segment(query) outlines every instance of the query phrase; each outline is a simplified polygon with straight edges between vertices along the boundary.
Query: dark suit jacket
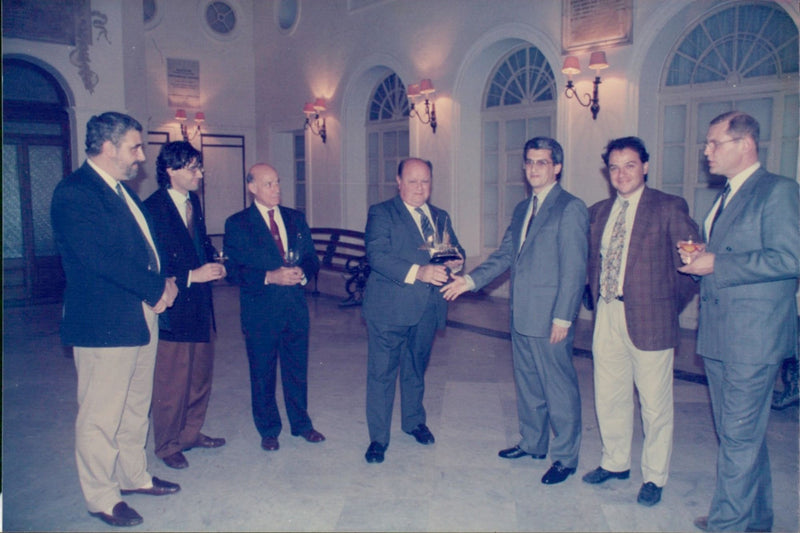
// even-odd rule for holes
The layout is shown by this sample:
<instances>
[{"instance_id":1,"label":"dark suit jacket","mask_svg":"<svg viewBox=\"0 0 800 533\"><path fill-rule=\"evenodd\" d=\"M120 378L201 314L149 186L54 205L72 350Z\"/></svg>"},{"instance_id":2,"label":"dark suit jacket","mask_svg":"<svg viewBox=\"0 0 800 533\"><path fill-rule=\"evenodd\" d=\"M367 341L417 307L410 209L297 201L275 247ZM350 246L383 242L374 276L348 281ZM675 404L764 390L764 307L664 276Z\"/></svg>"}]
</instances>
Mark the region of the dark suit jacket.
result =
<instances>
[{"instance_id":1,"label":"dark suit jacket","mask_svg":"<svg viewBox=\"0 0 800 533\"><path fill-rule=\"evenodd\" d=\"M418 281L408 285L404 280L412 264L427 265L430 261L430 253L423 248L424 240L417 225L399 195L389 200L370 207L365 232L365 241L368 259L371 270L365 290L362 310L365 318L387 325L410 326L418 324L427 306L435 305L437 328L445 328L447 304L436 286ZM447 212L428 203L438 236L446 231L450 236L450 242L465 256L452 227L452 222Z\"/></svg>"},{"instance_id":2,"label":"dark suit jacket","mask_svg":"<svg viewBox=\"0 0 800 533\"><path fill-rule=\"evenodd\" d=\"M210 283L194 283L187 287L189 271L213 260L214 249L206 232L206 228L199 200L196 194L189 192L193 210L194 228L195 238L191 237L167 189L161 188L149 197L144 203L151 215L154 229L161 251L162 272L167 276L175 276L179 292L174 304L162 314L166 317L165 321L160 320L160 339L175 342L209 342L213 313L211 287Z\"/></svg>"},{"instance_id":3,"label":"dark suit jacket","mask_svg":"<svg viewBox=\"0 0 800 533\"><path fill-rule=\"evenodd\" d=\"M233 215L226 220L225 226L224 249L229 259L227 266L229 281L240 286L240 296L242 328L245 335L263 333L272 324L281 323L288 310L307 309L304 287L298 285L294 286L264 285L266 272L283 266L283 260L266 222L256 206L253 204L248 208ZM319 269L319 260L315 251L311 234L302 212L279 205L280 213L285 225L288 242L283 244L289 249L297 250L300 254L300 265L307 279L312 279Z\"/></svg>"},{"instance_id":4,"label":"dark suit jacket","mask_svg":"<svg viewBox=\"0 0 800 533\"><path fill-rule=\"evenodd\" d=\"M742 186L730 200L717 221L706 249L715 254L714 273L701 277L700 310L697 352L703 356L727 362L751 364L776 364L797 352L797 310L796 301L797 279L800 274L800 220L797 182L768 172L760 167Z\"/></svg>"},{"instance_id":5,"label":"dark suit jacket","mask_svg":"<svg viewBox=\"0 0 800 533\"><path fill-rule=\"evenodd\" d=\"M629 337L639 350L662 350L676 347L679 342L679 315L698 290L697 283L689 276L681 274L677 270L682 264L676 246L678 240L699 240L699 229L689 215L688 206L683 198L645 187L639 202L630 239L623 287L624 303ZM600 254L601 239L616 196L594 204L590 209L590 251L588 272L593 302L599 299L602 262Z\"/></svg>"},{"instance_id":6,"label":"dark suit jacket","mask_svg":"<svg viewBox=\"0 0 800 533\"><path fill-rule=\"evenodd\" d=\"M80 168L60 182L54 192L51 207L52 226L67 281L65 293L61 334L64 344L85 347L112 347L145 345L151 340L142 308L142 301L153 307L161 297L165 287L165 276L148 268L148 243L131 211L119 197L88 164L84 163ZM147 210L134 192L123 183L129 195L149 221Z\"/></svg>"},{"instance_id":7,"label":"dark suit jacket","mask_svg":"<svg viewBox=\"0 0 800 533\"><path fill-rule=\"evenodd\" d=\"M550 337L553 318L574 321L577 316L585 284L586 275L588 216L585 204L581 200L567 192L557 182L548 194L532 222L524 243L520 249L522 229L530 199L526 199L517 205L499 248L485 261L470 273L477 290L483 287L510 268L511 272L511 293L512 327L521 334L534 337Z\"/></svg>"}]
</instances>

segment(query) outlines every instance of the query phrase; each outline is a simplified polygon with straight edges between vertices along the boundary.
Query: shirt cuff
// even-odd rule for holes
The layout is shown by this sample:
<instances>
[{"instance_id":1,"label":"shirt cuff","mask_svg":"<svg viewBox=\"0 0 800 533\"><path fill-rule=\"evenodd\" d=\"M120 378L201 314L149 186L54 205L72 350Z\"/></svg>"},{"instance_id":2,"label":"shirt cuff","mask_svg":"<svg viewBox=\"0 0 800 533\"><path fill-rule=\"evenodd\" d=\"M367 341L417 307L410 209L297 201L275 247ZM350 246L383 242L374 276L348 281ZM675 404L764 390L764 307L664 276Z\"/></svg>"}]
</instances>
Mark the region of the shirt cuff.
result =
<instances>
[{"instance_id":1,"label":"shirt cuff","mask_svg":"<svg viewBox=\"0 0 800 533\"><path fill-rule=\"evenodd\" d=\"M192 272L191 269L188 273L187 280L187 284L186 286L187 288L191 286L192 282Z\"/></svg>"},{"instance_id":2,"label":"shirt cuff","mask_svg":"<svg viewBox=\"0 0 800 533\"><path fill-rule=\"evenodd\" d=\"M558 326L565 328L569 328L572 324L572 322L557 318L553 318L552 323Z\"/></svg>"},{"instance_id":3,"label":"shirt cuff","mask_svg":"<svg viewBox=\"0 0 800 533\"><path fill-rule=\"evenodd\" d=\"M466 282L466 289L470 291L474 291L476 287L476 285L474 281L471 277L471 276L467 274L463 276Z\"/></svg>"},{"instance_id":4,"label":"shirt cuff","mask_svg":"<svg viewBox=\"0 0 800 533\"><path fill-rule=\"evenodd\" d=\"M417 274L421 265L413 264L409 270L404 280L405 284L411 284L415 283Z\"/></svg>"}]
</instances>

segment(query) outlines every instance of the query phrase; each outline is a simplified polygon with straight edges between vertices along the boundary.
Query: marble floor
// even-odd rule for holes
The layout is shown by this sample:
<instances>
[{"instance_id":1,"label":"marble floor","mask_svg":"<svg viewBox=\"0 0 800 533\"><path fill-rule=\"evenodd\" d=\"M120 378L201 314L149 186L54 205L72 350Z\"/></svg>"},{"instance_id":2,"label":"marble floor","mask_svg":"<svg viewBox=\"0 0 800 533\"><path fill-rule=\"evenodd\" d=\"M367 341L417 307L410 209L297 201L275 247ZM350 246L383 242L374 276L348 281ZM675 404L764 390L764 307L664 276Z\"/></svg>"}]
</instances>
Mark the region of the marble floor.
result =
<instances>
[{"instance_id":1,"label":"marble floor","mask_svg":"<svg viewBox=\"0 0 800 533\"><path fill-rule=\"evenodd\" d=\"M579 473L558 486L544 486L539 481L551 461L499 459L496 451L517 443L518 433L505 300L477 296L461 299L451 306L451 324L436 340L428 373L425 404L436 444L422 447L399 429L399 412L395 412L392 440L384 464L367 464L363 457L368 441L364 409L367 334L358 308L339 308L339 296L329 294L309 299L311 317L309 409L316 428L328 437L323 444L310 444L283 431L279 452L263 452L251 418L248 372L244 343L239 327L237 289L220 283L214 290L218 329L214 386L204 433L228 439L225 448L188 451L189 469L173 471L153 456L151 439L147 447L152 474L182 484L180 493L163 497L136 495L125 498L145 519L138 531L693 531L692 519L707 513L714 485L717 443L712 424L707 390L692 354L680 357L675 385L675 434L670 477L660 504L646 509L634 501L642 481L639 465L642 426L636 423L631 479L591 487L580 480L582 474L600 464L600 442L594 410L591 360L585 323L579 332L575 360L582 391L583 435ZM87 514L79 487L74 457L75 371L69 350L62 347L58 337L59 305L5 308L3 317L2 526L5 531L104 531L109 526ZM776 531L798 531L798 408L771 414L768 439L772 469Z\"/></svg>"}]
</instances>

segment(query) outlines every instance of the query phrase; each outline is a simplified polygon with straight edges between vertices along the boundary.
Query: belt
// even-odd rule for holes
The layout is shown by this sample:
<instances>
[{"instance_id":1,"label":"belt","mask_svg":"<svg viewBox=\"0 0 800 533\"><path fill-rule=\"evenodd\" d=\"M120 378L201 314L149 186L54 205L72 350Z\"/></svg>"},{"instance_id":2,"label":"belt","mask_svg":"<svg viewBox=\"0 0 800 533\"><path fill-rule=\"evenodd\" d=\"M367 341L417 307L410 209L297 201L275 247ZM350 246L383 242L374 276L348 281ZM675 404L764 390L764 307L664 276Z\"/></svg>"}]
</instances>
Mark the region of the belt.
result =
<instances>
[{"instance_id":1,"label":"belt","mask_svg":"<svg viewBox=\"0 0 800 533\"><path fill-rule=\"evenodd\" d=\"M622 302L624 301L624 295L618 295L620 296L616 296L615 299Z\"/></svg>"}]
</instances>

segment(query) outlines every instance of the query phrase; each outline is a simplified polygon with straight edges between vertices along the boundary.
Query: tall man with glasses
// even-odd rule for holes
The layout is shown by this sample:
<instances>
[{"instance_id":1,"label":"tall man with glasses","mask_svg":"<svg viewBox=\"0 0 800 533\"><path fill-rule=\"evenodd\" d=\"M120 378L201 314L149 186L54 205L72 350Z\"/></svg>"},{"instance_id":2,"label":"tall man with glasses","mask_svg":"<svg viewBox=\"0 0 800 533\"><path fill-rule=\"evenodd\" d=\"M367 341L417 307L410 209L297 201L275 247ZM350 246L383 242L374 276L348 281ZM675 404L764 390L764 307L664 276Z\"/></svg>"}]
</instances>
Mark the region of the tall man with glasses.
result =
<instances>
[{"instance_id":1,"label":"tall man with glasses","mask_svg":"<svg viewBox=\"0 0 800 533\"><path fill-rule=\"evenodd\" d=\"M188 467L188 461L182 452L192 448L215 448L225 445L225 439L209 437L200 431L204 423L211 393L214 357L213 306L210 282L223 278L226 274L224 266L214 262L214 249L208 237L199 198L196 193L203 178L202 154L188 142L178 141L163 145L156 161L156 171L159 188L144 202L153 218L156 237L164 251L164 270L168 275L175 276L180 292L173 306L162 315L153 387L152 412L155 453L168 467L179 469Z\"/></svg>"},{"instance_id":2,"label":"tall man with glasses","mask_svg":"<svg viewBox=\"0 0 800 533\"><path fill-rule=\"evenodd\" d=\"M576 471L581 439L581 408L577 375L572 361L574 327L586 280L588 215L585 203L563 190L559 184L563 162L563 149L556 140L537 136L526 143L523 151L525 176L532 189L532 196L517 205L500 246L490 257L466 276L460 276L441 289L448 301L453 300L467 290L477 291L508 270L511 274L511 329L514 372L521 439L517 445L499 452L500 458L513 459L529 456L535 459L544 459L549 451L553 465L541 479L544 484L558 484ZM554 435L550 445L550 429Z\"/></svg>"},{"instance_id":3,"label":"tall man with glasses","mask_svg":"<svg viewBox=\"0 0 800 533\"><path fill-rule=\"evenodd\" d=\"M706 138L705 151L710 173L727 177L726 186L706 217L703 228L706 244L690 252L679 244L684 265L679 271L700 277L700 307L697 352L703 357L719 444L716 486L708 515L695 520L695 526L704 531L770 531L773 525L772 488L766 434L773 388L780 365L785 357L796 355L797 346L797 308L795 296L800 274L800 204L797 181L768 173L760 164L758 156L759 124L754 118L739 110L720 115L711 121Z\"/></svg>"},{"instance_id":4,"label":"tall man with glasses","mask_svg":"<svg viewBox=\"0 0 800 533\"><path fill-rule=\"evenodd\" d=\"M616 194L611 198L598 202L590 208L590 244L588 276L596 311L592 351L594 366L595 404L602 444L601 465L583 476L583 482L600 485L610 479L628 479L630 474L634 408L634 385L638 391L644 430L644 440L641 460L642 484L637 499L640 504L650 506L657 504L667 480L672 449L674 419L673 406L673 351L680 341L679 314L697 291L697 283L690 277L676 271L681 264L675 245L680 240L699 240L698 228L689 215L685 199L646 187L650 157L642 140L637 137L624 137L609 141L602 158L608 170L608 178Z\"/></svg>"}]
</instances>

